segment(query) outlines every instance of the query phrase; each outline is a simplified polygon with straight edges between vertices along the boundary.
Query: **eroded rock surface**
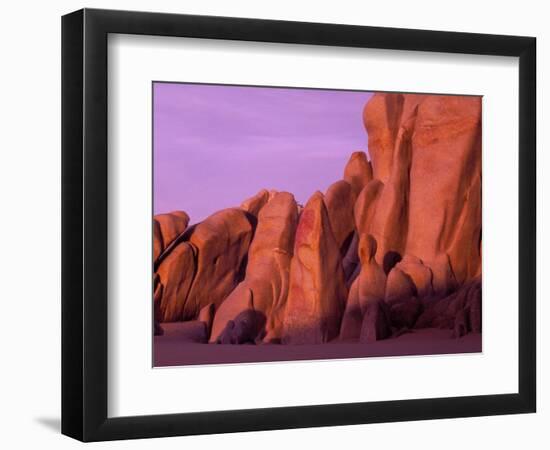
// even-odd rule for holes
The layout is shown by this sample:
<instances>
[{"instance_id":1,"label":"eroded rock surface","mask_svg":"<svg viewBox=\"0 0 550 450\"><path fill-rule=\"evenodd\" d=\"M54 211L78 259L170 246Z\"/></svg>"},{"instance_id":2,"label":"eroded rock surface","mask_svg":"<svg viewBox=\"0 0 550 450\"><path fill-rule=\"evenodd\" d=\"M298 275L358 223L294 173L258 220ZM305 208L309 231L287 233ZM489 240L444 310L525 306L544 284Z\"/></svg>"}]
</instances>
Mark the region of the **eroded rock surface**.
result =
<instances>
[{"instance_id":1,"label":"eroded rock surface","mask_svg":"<svg viewBox=\"0 0 550 450\"><path fill-rule=\"evenodd\" d=\"M322 343L330 341L338 336L347 293L339 248L331 230L330 222L322 194L318 192L311 197L301 214L295 237L294 254L290 270L290 286L284 318L283 343L289 344L312 343Z\"/></svg>"},{"instance_id":2,"label":"eroded rock surface","mask_svg":"<svg viewBox=\"0 0 550 450\"><path fill-rule=\"evenodd\" d=\"M443 255L447 255L456 281L460 284L476 276L481 263L480 245L481 233L481 97L398 94L375 94L364 109L364 121L369 137L369 153L372 159L373 177L384 184L372 222L367 229L359 230L371 234L377 239L379 247L378 261L389 251L416 256L429 266Z\"/></svg>"},{"instance_id":3,"label":"eroded rock surface","mask_svg":"<svg viewBox=\"0 0 550 450\"><path fill-rule=\"evenodd\" d=\"M372 167L366 156L365 152L361 151L358 151L351 154L351 156L344 170L344 180L348 182L352 187L355 196L358 196L361 191L373 178L372 171Z\"/></svg>"},{"instance_id":4,"label":"eroded rock surface","mask_svg":"<svg viewBox=\"0 0 550 450\"><path fill-rule=\"evenodd\" d=\"M329 187L326 193L325 202L332 231L337 244L342 254L345 254L349 246L355 230L354 217L354 208L356 197L351 184L344 180L340 180Z\"/></svg>"},{"instance_id":5,"label":"eroded rock surface","mask_svg":"<svg viewBox=\"0 0 550 450\"><path fill-rule=\"evenodd\" d=\"M153 259L155 263L160 256L178 236L182 234L186 229L189 223L189 216L184 211L176 211L169 213L156 215L153 220Z\"/></svg>"},{"instance_id":6,"label":"eroded rock surface","mask_svg":"<svg viewBox=\"0 0 550 450\"><path fill-rule=\"evenodd\" d=\"M253 338L265 338L269 341L274 340L280 340L282 330L284 310L288 293L290 264L292 257L298 217L297 206L293 196L285 192L280 192L273 195L259 213L256 231L248 253L248 259L245 278L219 307L215 317L210 342L216 342L230 321L236 322L236 317L248 310L256 311L254 317L262 322L263 328L258 325L258 333L263 332L264 336L257 336Z\"/></svg>"},{"instance_id":7,"label":"eroded rock surface","mask_svg":"<svg viewBox=\"0 0 550 450\"><path fill-rule=\"evenodd\" d=\"M340 331L340 338L344 340L354 339L359 337L361 333L361 328L364 321L363 319L369 304L373 302L384 301L386 286L386 276L383 270L376 261L375 257L377 246L375 239L370 235L362 235L359 241L360 272L353 282L348 297L345 311Z\"/></svg>"}]
</instances>

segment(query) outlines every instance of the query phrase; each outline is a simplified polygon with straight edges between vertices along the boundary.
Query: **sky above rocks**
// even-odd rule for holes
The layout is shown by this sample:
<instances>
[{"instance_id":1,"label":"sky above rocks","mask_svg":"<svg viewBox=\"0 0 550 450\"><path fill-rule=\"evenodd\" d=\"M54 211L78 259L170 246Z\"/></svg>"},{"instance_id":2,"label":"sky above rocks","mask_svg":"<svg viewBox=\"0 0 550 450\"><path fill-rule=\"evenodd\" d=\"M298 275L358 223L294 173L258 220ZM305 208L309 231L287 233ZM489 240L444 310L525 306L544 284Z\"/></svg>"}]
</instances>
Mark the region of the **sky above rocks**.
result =
<instances>
[{"instance_id":1,"label":"sky above rocks","mask_svg":"<svg viewBox=\"0 0 550 450\"><path fill-rule=\"evenodd\" d=\"M154 214L183 210L189 214L192 223L197 223L215 212L228 207L237 206L263 188L291 192L299 203L305 204L310 196L317 190L324 192L334 182L342 178L344 167L352 151L367 150L367 135L362 122L362 109L373 94L365 92L272 88L172 83L154 83L153 114L154 140Z\"/></svg>"}]
</instances>

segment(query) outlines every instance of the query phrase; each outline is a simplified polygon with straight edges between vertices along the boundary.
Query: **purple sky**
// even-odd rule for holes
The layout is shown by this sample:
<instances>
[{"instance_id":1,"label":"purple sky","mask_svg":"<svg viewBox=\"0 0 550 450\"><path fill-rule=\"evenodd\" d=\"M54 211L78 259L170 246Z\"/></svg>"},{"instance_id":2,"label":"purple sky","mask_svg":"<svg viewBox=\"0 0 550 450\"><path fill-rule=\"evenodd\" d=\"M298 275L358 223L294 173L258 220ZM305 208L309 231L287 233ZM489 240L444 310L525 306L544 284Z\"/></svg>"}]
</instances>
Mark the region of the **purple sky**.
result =
<instances>
[{"instance_id":1,"label":"purple sky","mask_svg":"<svg viewBox=\"0 0 550 450\"><path fill-rule=\"evenodd\" d=\"M366 92L336 91L301 89L264 88L213 85L154 83L154 214L184 209L190 216L193 224L221 209L237 205L263 188L292 192L298 202L303 203L317 190L324 192L330 184L342 178L343 170L350 154L357 150L367 150L367 136L362 123L362 109L373 94Z\"/></svg>"}]
</instances>

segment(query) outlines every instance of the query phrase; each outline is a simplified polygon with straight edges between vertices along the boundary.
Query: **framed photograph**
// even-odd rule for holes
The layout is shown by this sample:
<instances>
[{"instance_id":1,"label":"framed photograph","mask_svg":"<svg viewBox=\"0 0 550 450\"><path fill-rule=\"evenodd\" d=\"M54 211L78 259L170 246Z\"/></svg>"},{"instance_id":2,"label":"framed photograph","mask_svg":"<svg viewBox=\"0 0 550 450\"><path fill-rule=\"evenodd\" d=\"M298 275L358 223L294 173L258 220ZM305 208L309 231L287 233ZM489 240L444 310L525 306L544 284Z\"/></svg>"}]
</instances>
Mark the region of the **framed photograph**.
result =
<instances>
[{"instance_id":1,"label":"framed photograph","mask_svg":"<svg viewBox=\"0 0 550 450\"><path fill-rule=\"evenodd\" d=\"M535 38L232 18L83 9L62 18L62 241L62 433L83 441L92 441L536 412L535 312L536 298L536 175Z\"/></svg>"}]
</instances>

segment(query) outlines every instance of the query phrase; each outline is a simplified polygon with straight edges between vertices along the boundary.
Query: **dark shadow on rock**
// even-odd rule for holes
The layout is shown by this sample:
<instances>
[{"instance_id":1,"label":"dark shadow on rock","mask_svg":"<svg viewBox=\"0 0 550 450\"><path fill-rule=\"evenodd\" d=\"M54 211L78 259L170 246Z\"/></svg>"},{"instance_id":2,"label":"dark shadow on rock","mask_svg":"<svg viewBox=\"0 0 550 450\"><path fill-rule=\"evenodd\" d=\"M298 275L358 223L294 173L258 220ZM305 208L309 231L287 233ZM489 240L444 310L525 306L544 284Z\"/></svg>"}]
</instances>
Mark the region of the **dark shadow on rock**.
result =
<instances>
[{"instance_id":1,"label":"dark shadow on rock","mask_svg":"<svg viewBox=\"0 0 550 450\"><path fill-rule=\"evenodd\" d=\"M423 309L423 306L421 301L415 297L403 301L397 302L391 305L390 306L390 318L392 326L398 329L398 330L403 328L408 329L414 326Z\"/></svg>"},{"instance_id":2,"label":"dark shadow on rock","mask_svg":"<svg viewBox=\"0 0 550 450\"><path fill-rule=\"evenodd\" d=\"M371 301L367 304L362 323L359 341L363 343L370 343L391 337L392 333L390 322L389 306L382 299L377 299Z\"/></svg>"},{"instance_id":3,"label":"dark shadow on rock","mask_svg":"<svg viewBox=\"0 0 550 450\"><path fill-rule=\"evenodd\" d=\"M266 316L261 312L249 309L239 314L234 320L230 320L220 335L216 342L218 344L255 344L258 340L263 338L265 334Z\"/></svg>"},{"instance_id":4,"label":"dark shadow on rock","mask_svg":"<svg viewBox=\"0 0 550 450\"><path fill-rule=\"evenodd\" d=\"M237 284L245 279L248 262L248 253L249 249L248 249L242 260L237 272L236 276L236 280ZM250 240L250 244L253 242L257 227L258 222L258 218L249 212L244 210L246 219L247 219L252 229L252 234Z\"/></svg>"},{"instance_id":5,"label":"dark shadow on rock","mask_svg":"<svg viewBox=\"0 0 550 450\"><path fill-rule=\"evenodd\" d=\"M402 257L400 253L393 251L388 251L385 255L383 259L383 269L386 275L388 275L391 270L392 270L394 266L402 260Z\"/></svg>"},{"instance_id":6,"label":"dark shadow on rock","mask_svg":"<svg viewBox=\"0 0 550 450\"><path fill-rule=\"evenodd\" d=\"M347 286L349 288L354 280L358 275L360 270L360 264L358 252L359 238L357 233L353 232L350 236L350 240L347 246L346 251L342 258L342 264L346 281Z\"/></svg>"},{"instance_id":7,"label":"dark shadow on rock","mask_svg":"<svg viewBox=\"0 0 550 450\"><path fill-rule=\"evenodd\" d=\"M161 263L179 243L189 240L195 229L200 222L190 226L172 241L164 250L159 256L153 266L154 272L156 272Z\"/></svg>"},{"instance_id":8,"label":"dark shadow on rock","mask_svg":"<svg viewBox=\"0 0 550 450\"><path fill-rule=\"evenodd\" d=\"M424 328L432 328L449 329L453 330L453 335L458 338L470 333L481 333L482 323L482 316L481 279L479 278L470 281L463 285L455 292L443 298L422 299L422 311L415 323L413 327L417 329Z\"/></svg>"},{"instance_id":9,"label":"dark shadow on rock","mask_svg":"<svg viewBox=\"0 0 550 450\"><path fill-rule=\"evenodd\" d=\"M350 248L355 236L355 231L352 231L344 240L341 246L340 251L340 252L343 258L344 257Z\"/></svg>"},{"instance_id":10,"label":"dark shadow on rock","mask_svg":"<svg viewBox=\"0 0 550 450\"><path fill-rule=\"evenodd\" d=\"M245 279L248 262L248 250L247 252L243 257L235 278L237 284L241 282Z\"/></svg>"},{"instance_id":11,"label":"dark shadow on rock","mask_svg":"<svg viewBox=\"0 0 550 450\"><path fill-rule=\"evenodd\" d=\"M162 336L164 333L164 331L162 327L159 322L155 320L153 324L153 332L154 336Z\"/></svg>"},{"instance_id":12,"label":"dark shadow on rock","mask_svg":"<svg viewBox=\"0 0 550 450\"><path fill-rule=\"evenodd\" d=\"M251 226L254 234L256 229L258 221L258 218L254 215L247 211L244 211L245 215Z\"/></svg>"}]
</instances>

